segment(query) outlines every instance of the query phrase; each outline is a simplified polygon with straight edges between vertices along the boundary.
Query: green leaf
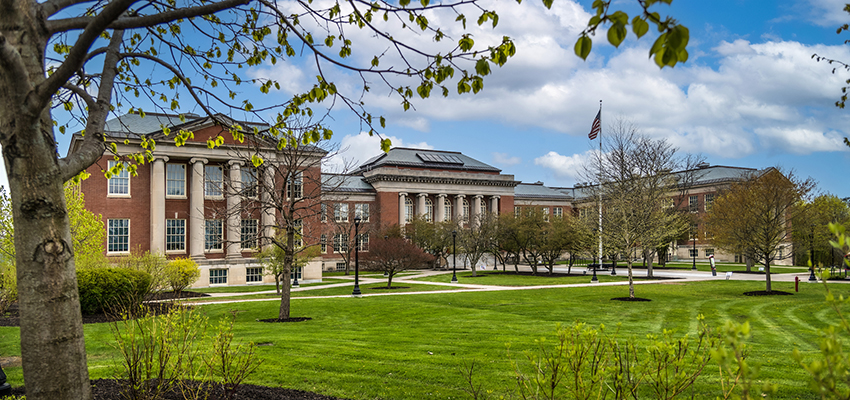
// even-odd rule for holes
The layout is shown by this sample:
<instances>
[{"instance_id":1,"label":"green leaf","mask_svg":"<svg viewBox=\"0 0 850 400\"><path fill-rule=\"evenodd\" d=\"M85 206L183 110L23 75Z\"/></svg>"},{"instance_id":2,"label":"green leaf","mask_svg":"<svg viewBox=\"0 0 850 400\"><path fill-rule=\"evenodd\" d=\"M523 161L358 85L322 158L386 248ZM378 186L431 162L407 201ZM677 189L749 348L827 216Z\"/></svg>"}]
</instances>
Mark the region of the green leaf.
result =
<instances>
[{"instance_id":1,"label":"green leaf","mask_svg":"<svg viewBox=\"0 0 850 400\"><path fill-rule=\"evenodd\" d=\"M577 41L575 45L575 54L584 60L588 57L591 51L592 45L592 41L587 35L582 35Z\"/></svg>"},{"instance_id":2,"label":"green leaf","mask_svg":"<svg viewBox=\"0 0 850 400\"><path fill-rule=\"evenodd\" d=\"M385 138L381 140L381 147L382 151L387 152L390 150L392 144L390 140L391 139Z\"/></svg>"},{"instance_id":3,"label":"green leaf","mask_svg":"<svg viewBox=\"0 0 850 400\"><path fill-rule=\"evenodd\" d=\"M553 4L553 0L543 0L543 2L544 6L548 9L551 9L551 7Z\"/></svg>"},{"instance_id":4,"label":"green leaf","mask_svg":"<svg viewBox=\"0 0 850 400\"><path fill-rule=\"evenodd\" d=\"M607 35L609 41L613 46L618 47L623 41L627 35L627 31L624 24L616 23L609 28Z\"/></svg>"},{"instance_id":5,"label":"green leaf","mask_svg":"<svg viewBox=\"0 0 850 400\"><path fill-rule=\"evenodd\" d=\"M647 33L649 28L649 24L638 16L637 16L632 20L632 25L633 31L638 38L640 38Z\"/></svg>"}]
</instances>

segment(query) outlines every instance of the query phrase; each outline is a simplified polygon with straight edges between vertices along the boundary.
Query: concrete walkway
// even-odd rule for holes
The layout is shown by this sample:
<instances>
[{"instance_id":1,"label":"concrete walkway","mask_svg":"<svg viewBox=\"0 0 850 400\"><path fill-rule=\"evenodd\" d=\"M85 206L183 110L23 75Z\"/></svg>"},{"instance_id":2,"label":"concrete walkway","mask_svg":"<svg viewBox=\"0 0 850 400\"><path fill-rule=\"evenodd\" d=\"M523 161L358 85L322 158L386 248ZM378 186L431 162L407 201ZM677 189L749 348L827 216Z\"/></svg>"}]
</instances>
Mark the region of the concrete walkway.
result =
<instances>
[{"instance_id":1,"label":"concrete walkway","mask_svg":"<svg viewBox=\"0 0 850 400\"><path fill-rule=\"evenodd\" d=\"M420 284L453 288L448 290L434 290L428 291L373 293L365 294L361 297L392 296L422 294L440 294L466 292L501 291L531 290L559 288L601 286L619 286L628 285L628 281L597 283L590 283L591 275L587 275L588 283L549 285L521 286L501 286L461 283L418 281L413 279L438 275L451 274L452 270L423 270L411 275L393 278L393 284ZM734 273L727 279L726 274L718 272L717 277L706 271L676 270L667 269L663 270L655 269L652 274L656 277L669 279L655 280L642 280L634 281L635 285L662 284L715 280L764 281L764 275L758 274ZM354 275L336 276L332 280L343 280L344 282L313 286L292 288L291 292L304 292L329 288L353 286ZM775 282L794 282L795 278L799 277L801 284L812 284L808 281L809 273L774 273L771 280ZM280 301L277 297L262 299L230 299L218 301L189 301L185 304L222 304L244 302L271 301ZM233 297L263 294L276 294L274 290L268 291L228 293L211 293L210 297ZM361 276L359 280L361 285L386 282L386 278L376 278ZM334 296L309 296L293 297L291 300L325 298L350 298L352 295L336 295ZM641 268L633 268L633 277L647 277L647 270ZM627 267L621 267L617 269L617 276L627 276ZM554 273L567 274L567 267L554 267ZM520 272L531 272L530 266L519 265ZM573 272L583 272L584 268L572 267ZM610 271L598 271L598 275L609 275ZM539 274L544 277L549 272L544 269ZM470 270L459 270L458 273L466 273ZM771 267L780 271L783 267Z\"/></svg>"}]
</instances>

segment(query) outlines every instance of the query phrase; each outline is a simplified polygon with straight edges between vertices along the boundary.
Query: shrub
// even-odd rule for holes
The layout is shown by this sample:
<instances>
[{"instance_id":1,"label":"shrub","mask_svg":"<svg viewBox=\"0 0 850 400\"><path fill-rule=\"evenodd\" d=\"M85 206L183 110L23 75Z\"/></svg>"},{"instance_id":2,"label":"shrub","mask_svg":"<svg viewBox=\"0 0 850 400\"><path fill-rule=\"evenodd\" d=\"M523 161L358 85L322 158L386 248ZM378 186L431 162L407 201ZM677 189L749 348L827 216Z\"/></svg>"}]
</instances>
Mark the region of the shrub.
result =
<instances>
[{"instance_id":1,"label":"shrub","mask_svg":"<svg viewBox=\"0 0 850 400\"><path fill-rule=\"evenodd\" d=\"M196 281L200 276L200 270L196 262L190 258L177 258L169 262L166 268L166 273L165 273L167 282L173 291L178 292L182 291Z\"/></svg>"},{"instance_id":2,"label":"shrub","mask_svg":"<svg viewBox=\"0 0 850 400\"><path fill-rule=\"evenodd\" d=\"M168 261L163 254L156 253L152 253L148 251L143 252L138 247L132 251L130 256L124 258L118 263L119 267L126 269L145 272L151 276L151 291L159 291L164 289L168 282L167 271Z\"/></svg>"},{"instance_id":3,"label":"shrub","mask_svg":"<svg viewBox=\"0 0 850 400\"><path fill-rule=\"evenodd\" d=\"M16 270L14 261L8 259L0 262L0 315L6 312L9 306L17 300Z\"/></svg>"},{"instance_id":4,"label":"shrub","mask_svg":"<svg viewBox=\"0 0 850 400\"><path fill-rule=\"evenodd\" d=\"M80 303L83 314L92 314L107 310L112 307L139 304L151 290L151 277L147 272L116 268L100 268L77 271L77 275L80 298Z\"/></svg>"}]
</instances>

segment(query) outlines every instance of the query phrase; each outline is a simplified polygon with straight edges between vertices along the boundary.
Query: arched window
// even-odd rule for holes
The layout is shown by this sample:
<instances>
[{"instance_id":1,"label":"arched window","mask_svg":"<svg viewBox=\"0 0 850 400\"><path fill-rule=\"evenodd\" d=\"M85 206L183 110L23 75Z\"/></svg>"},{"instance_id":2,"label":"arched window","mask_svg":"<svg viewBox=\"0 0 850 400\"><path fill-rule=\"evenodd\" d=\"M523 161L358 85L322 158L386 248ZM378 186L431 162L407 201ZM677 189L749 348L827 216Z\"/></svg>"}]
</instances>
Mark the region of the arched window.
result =
<instances>
[{"instance_id":1,"label":"arched window","mask_svg":"<svg viewBox=\"0 0 850 400\"><path fill-rule=\"evenodd\" d=\"M414 213L414 208L413 201L410 197L406 197L405 200L405 223L410 223L412 220Z\"/></svg>"},{"instance_id":2,"label":"arched window","mask_svg":"<svg viewBox=\"0 0 850 400\"><path fill-rule=\"evenodd\" d=\"M453 213L452 212L452 202L449 198L445 198L444 201L444 207L445 211L444 216L444 221L451 221Z\"/></svg>"},{"instance_id":3,"label":"arched window","mask_svg":"<svg viewBox=\"0 0 850 400\"><path fill-rule=\"evenodd\" d=\"M425 212L424 217L425 221L429 222L433 221L433 213L434 209L432 200L426 197L425 202Z\"/></svg>"},{"instance_id":4,"label":"arched window","mask_svg":"<svg viewBox=\"0 0 850 400\"><path fill-rule=\"evenodd\" d=\"M462 221L467 224L469 222L470 210L470 205L467 199L465 197L463 200Z\"/></svg>"},{"instance_id":5,"label":"arched window","mask_svg":"<svg viewBox=\"0 0 850 400\"><path fill-rule=\"evenodd\" d=\"M486 203L484 199L482 199L478 202L480 203L479 215L483 216L487 215L487 210Z\"/></svg>"}]
</instances>

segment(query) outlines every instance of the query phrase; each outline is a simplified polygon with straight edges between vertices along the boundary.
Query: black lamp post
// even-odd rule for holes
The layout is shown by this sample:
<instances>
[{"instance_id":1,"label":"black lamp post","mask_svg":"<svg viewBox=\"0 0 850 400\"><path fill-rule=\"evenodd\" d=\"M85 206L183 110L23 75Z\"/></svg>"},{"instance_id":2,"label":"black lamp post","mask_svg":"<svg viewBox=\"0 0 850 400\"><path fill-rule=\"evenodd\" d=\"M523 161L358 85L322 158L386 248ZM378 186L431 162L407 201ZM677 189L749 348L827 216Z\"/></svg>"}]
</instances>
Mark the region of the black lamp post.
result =
<instances>
[{"instance_id":1,"label":"black lamp post","mask_svg":"<svg viewBox=\"0 0 850 400\"><path fill-rule=\"evenodd\" d=\"M810 235L810 264L811 262L810 271L810 276L808 280L811 282L816 282L817 280L814 271L814 264L815 266L813 244L814 240L814 227L812 224Z\"/></svg>"},{"instance_id":2,"label":"black lamp post","mask_svg":"<svg viewBox=\"0 0 850 400\"><path fill-rule=\"evenodd\" d=\"M593 273L591 281L593 283L597 283L598 281L597 274L596 272L597 268L601 267L602 263L602 257L601 259L600 257L599 262L593 269Z\"/></svg>"},{"instance_id":3,"label":"black lamp post","mask_svg":"<svg viewBox=\"0 0 850 400\"><path fill-rule=\"evenodd\" d=\"M453 274L451 282L453 283L457 283L458 281L456 275L456 237L457 233L456 230L452 230L453 246L453 252L452 250L453 258Z\"/></svg>"},{"instance_id":4,"label":"black lamp post","mask_svg":"<svg viewBox=\"0 0 850 400\"><path fill-rule=\"evenodd\" d=\"M692 253L692 257L693 261L692 268L693 271L697 271L696 262L696 258L697 254L696 245L697 235L698 233L695 229L692 239L693 246Z\"/></svg>"},{"instance_id":5,"label":"black lamp post","mask_svg":"<svg viewBox=\"0 0 850 400\"><path fill-rule=\"evenodd\" d=\"M354 220L355 230L355 283L353 291L352 296L358 297L361 296L361 293L359 285L359 225L361 220L359 216L356 216Z\"/></svg>"}]
</instances>

